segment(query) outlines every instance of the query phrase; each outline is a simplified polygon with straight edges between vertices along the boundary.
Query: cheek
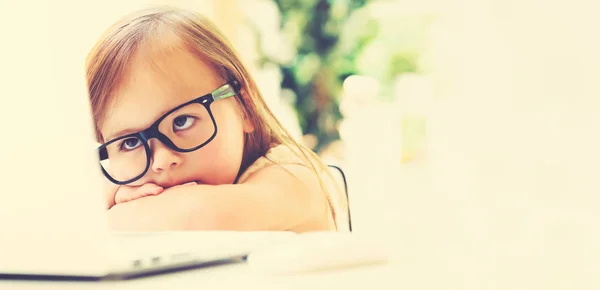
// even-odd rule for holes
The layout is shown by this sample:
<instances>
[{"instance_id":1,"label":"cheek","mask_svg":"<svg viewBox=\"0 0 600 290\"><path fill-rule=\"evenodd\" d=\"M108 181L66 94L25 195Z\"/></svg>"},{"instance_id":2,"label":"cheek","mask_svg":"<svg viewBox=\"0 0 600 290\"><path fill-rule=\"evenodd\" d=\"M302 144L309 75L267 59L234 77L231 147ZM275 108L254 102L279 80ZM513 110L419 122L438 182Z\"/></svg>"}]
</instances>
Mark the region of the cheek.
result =
<instances>
[{"instance_id":1,"label":"cheek","mask_svg":"<svg viewBox=\"0 0 600 290\"><path fill-rule=\"evenodd\" d=\"M224 124L219 127L217 135L209 144L197 151L189 155L187 162L190 165L187 167L194 171L197 178L204 183L211 184L229 184L234 181L238 173L241 163L243 152L244 138L242 128L231 128L239 126L228 126Z\"/></svg>"}]
</instances>

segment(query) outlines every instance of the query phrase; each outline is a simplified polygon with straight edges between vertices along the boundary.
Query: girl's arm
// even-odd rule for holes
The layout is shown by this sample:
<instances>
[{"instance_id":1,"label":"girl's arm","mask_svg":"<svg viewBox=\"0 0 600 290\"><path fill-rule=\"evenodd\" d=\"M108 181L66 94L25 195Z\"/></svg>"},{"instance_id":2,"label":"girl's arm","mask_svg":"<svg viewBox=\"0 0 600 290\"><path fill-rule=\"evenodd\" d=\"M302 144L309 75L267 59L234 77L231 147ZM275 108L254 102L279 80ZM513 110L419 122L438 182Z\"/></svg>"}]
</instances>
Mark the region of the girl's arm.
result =
<instances>
[{"instance_id":1,"label":"girl's arm","mask_svg":"<svg viewBox=\"0 0 600 290\"><path fill-rule=\"evenodd\" d=\"M194 185L167 189L161 195L144 197L125 203L115 205L109 212L109 221L113 230L136 231L179 230L287 230L308 222L314 225L312 230L327 230L329 222L329 210L326 197L315 174L306 167L298 165L274 165L262 169L254 173L243 184L214 186L206 185Z\"/></svg>"}]
</instances>

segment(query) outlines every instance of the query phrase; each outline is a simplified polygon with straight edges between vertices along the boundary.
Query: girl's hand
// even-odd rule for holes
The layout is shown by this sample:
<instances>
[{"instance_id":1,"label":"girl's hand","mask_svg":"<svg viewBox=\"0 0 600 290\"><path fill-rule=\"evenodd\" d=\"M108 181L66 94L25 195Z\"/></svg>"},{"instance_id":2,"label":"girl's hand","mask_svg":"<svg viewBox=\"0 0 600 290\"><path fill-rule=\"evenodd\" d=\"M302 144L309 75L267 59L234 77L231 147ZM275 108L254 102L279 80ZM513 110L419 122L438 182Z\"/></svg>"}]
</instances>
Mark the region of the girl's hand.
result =
<instances>
[{"instance_id":1,"label":"girl's hand","mask_svg":"<svg viewBox=\"0 0 600 290\"><path fill-rule=\"evenodd\" d=\"M104 186L104 192L107 204L107 209L111 209L116 203L115 202L115 196L120 187L120 186L116 185L109 181L109 180L105 179Z\"/></svg>"},{"instance_id":2,"label":"girl's hand","mask_svg":"<svg viewBox=\"0 0 600 290\"><path fill-rule=\"evenodd\" d=\"M131 201L139 198L161 194L164 190L163 188L155 184L151 183L147 183L140 186L131 186L123 185L119 186L114 196L115 202L117 204Z\"/></svg>"},{"instance_id":3,"label":"girl's hand","mask_svg":"<svg viewBox=\"0 0 600 290\"><path fill-rule=\"evenodd\" d=\"M127 202L144 197L149 196L154 196L162 193L166 190L162 187L152 183L147 183L141 186L131 187L133 186L120 186L115 195L115 203L117 204ZM170 187L168 190L184 186L194 185L198 184L195 181L187 183Z\"/></svg>"}]
</instances>

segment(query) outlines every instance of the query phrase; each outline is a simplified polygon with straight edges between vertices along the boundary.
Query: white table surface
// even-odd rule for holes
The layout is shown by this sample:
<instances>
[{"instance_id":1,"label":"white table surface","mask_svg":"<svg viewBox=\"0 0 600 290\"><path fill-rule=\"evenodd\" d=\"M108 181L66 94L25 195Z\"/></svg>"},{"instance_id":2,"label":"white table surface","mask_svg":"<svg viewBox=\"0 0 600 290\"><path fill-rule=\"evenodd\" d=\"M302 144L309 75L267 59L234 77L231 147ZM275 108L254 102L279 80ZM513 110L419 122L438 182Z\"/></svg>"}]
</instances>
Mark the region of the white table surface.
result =
<instances>
[{"instance_id":1,"label":"white table surface","mask_svg":"<svg viewBox=\"0 0 600 290\"><path fill-rule=\"evenodd\" d=\"M285 275L267 274L252 267L245 262L206 267L121 281L62 281L32 280L0 280L0 290L7 289L156 289L195 289L250 289L349 289L368 289L373 286L374 282L380 281L384 283L398 282L397 276L402 265L395 252L390 252L388 262L378 264L357 266L340 269L336 269L305 274ZM400 289L392 284L378 286L377 289ZM387 242L388 249L392 249L393 240L388 240L385 235L380 237Z\"/></svg>"}]
</instances>

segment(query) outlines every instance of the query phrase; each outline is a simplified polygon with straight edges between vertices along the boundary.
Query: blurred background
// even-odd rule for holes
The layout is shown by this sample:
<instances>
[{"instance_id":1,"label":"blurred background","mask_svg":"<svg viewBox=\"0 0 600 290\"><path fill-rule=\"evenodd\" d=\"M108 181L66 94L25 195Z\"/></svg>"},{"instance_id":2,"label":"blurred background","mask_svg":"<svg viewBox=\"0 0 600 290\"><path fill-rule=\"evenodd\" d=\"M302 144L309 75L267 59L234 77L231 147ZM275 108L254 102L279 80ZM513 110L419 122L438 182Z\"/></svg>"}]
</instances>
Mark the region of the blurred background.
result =
<instances>
[{"instance_id":1,"label":"blurred background","mask_svg":"<svg viewBox=\"0 0 600 290\"><path fill-rule=\"evenodd\" d=\"M599 43L594 37L600 22L593 17L594 4L584 0L546 2L533 0L514 1L484 0L139 0L124 1L111 0L76 4L81 11L81 22L86 32L78 43L85 54L105 28L126 13L146 6L165 4L196 10L213 20L233 43L253 73L270 107L296 137L323 157L327 163L341 165L348 176L356 230L384 230L390 225L411 227L423 206L438 214L452 209L448 192L461 191L460 199L477 210L496 210L479 197L502 195L512 201L505 206L524 206L523 192L544 192L550 196L559 188L579 188L593 177L572 168L595 168L590 149L598 145L598 138L593 138L599 105L598 94ZM463 209L459 214L445 212L454 219L461 215L467 220L457 221L462 227L471 220ZM403 217L389 222L383 209L402 213ZM433 192L449 199L443 202L422 199ZM563 202L560 198L535 202Z\"/></svg>"},{"instance_id":2,"label":"blurred background","mask_svg":"<svg viewBox=\"0 0 600 290\"><path fill-rule=\"evenodd\" d=\"M87 46L91 46L103 30L114 21L128 12L147 6L164 4L193 9L205 15L215 22L232 42L253 73L270 107L295 137L323 157L327 163L341 166L350 180L356 229L373 227L368 224L379 221L381 217L366 212L379 212L386 192L392 192L390 180L395 180L401 165L422 162L426 156L427 110L434 97L434 78L430 60L434 55L431 38L442 11L438 1L372 0L177 0L165 1L138 0L126 2L110 1L84 9L96 11L85 20L90 32Z\"/></svg>"},{"instance_id":3,"label":"blurred background","mask_svg":"<svg viewBox=\"0 0 600 290\"><path fill-rule=\"evenodd\" d=\"M259 0L108 0L104 1L74 1L55 10L65 33L57 33L69 45L69 68L82 67L84 57L105 28L125 14L149 5L166 4L193 9L211 18L231 40L255 76L270 107L294 135L330 163L342 165L348 176L354 230L388 234L403 268L399 278L424 290L429 285L446 285L445 289L597 289L600 257L598 222L600 184L597 180L600 161L600 50L598 4L588 0ZM69 76L80 75L74 68ZM81 55L70 55L76 48Z\"/></svg>"}]
</instances>

